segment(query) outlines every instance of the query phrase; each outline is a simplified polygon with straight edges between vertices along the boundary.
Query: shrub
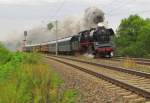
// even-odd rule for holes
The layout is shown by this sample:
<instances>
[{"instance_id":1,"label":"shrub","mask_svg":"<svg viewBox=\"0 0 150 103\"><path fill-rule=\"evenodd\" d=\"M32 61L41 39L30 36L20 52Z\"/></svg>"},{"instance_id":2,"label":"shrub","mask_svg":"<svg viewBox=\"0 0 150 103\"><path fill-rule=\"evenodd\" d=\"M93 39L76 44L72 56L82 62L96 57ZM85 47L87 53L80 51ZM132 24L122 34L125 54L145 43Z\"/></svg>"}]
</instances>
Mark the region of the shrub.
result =
<instances>
[{"instance_id":1,"label":"shrub","mask_svg":"<svg viewBox=\"0 0 150 103\"><path fill-rule=\"evenodd\" d=\"M11 53L0 43L0 64L3 64L9 61L11 57Z\"/></svg>"}]
</instances>

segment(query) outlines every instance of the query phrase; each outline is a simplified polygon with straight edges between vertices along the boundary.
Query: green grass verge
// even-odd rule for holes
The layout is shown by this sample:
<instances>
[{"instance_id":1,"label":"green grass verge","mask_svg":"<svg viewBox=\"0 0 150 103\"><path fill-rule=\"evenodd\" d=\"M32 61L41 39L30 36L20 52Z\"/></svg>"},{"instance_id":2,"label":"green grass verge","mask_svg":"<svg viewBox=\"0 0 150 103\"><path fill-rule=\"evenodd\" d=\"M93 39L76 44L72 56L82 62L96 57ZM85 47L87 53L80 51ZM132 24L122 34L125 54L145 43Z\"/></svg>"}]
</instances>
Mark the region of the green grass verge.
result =
<instances>
[{"instance_id":1,"label":"green grass verge","mask_svg":"<svg viewBox=\"0 0 150 103\"><path fill-rule=\"evenodd\" d=\"M19 53L12 53L6 50L7 52L0 53L1 62L0 69L0 103L74 103L76 102L77 92L74 90L69 89L61 90L61 89L63 82L57 73L46 64L43 61L40 55L33 53L35 54ZM9 53L10 54L6 56L2 56L7 54L6 53L8 54Z\"/></svg>"}]
</instances>

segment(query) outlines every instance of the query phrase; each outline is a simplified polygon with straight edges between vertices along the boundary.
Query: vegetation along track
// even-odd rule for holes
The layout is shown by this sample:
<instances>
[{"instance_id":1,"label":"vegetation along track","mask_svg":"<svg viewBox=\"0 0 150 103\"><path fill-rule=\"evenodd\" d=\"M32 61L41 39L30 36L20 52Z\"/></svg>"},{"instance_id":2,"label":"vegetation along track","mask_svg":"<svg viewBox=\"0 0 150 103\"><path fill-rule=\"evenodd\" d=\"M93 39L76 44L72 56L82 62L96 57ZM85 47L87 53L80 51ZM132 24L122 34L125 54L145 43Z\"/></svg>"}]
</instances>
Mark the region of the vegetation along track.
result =
<instances>
[{"instance_id":1,"label":"vegetation along track","mask_svg":"<svg viewBox=\"0 0 150 103\"><path fill-rule=\"evenodd\" d=\"M136 63L144 65L150 65L150 59L138 58L130 58L130 59L135 61ZM110 59L116 61L121 61L126 59L126 57L117 57L115 58Z\"/></svg>"},{"instance_id":2,"label":"vegetation along track","mask_svg":"<svg viewBox=\"0 0 150 103\"><path fill-rule=\"evenodd\" d=\"M62 57L46 56L48 58L65 64L73 67L77 69L87 73L94 76L105 80L120 87L128 90L143 97L147 100L149 101L150 99L150 76L149 74L145 74L148 76L144 76L144 72L142 75L139 75L136 73L135 72L133 76L133 71L130 73L129 73L122 71L115 70L113 66L113 69L106 69L107 67L102 66L102 67L97 66L99 65L95 65L88 63L83 62L85 61L81 61L69 58Z\"/></svg>"}]
</instances>

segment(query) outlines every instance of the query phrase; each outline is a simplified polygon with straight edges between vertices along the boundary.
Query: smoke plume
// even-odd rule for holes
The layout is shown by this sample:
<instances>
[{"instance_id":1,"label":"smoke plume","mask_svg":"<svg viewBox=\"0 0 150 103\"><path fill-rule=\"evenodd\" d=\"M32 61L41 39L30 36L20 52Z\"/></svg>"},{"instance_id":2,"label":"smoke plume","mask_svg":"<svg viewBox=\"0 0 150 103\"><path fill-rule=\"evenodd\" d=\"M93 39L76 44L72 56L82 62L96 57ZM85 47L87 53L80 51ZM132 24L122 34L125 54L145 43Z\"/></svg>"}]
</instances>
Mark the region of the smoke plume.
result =
<instances>
[{"instance_id":1,"label":"smoke plume","mask_svg":"<svg viewBox=\"0 0 150 103\"><path fill-rule=\"evenodd\" d=\"M90 7L85 10L84 19L84 26L87 28L95 27L97 23L98 24L99 22L103 22L104 20L104 12L98 8L96 7Z\"/></svg>"},{"instance_id":2,"label":"smoke plume","mask_svg":"<svg viewBox=\"0 0 150 103\"><path fill-rule=\"evenodd\" d=\"M55 34L54 36L53 33L46 29L48 28L44 27L37 27L35 28L34 28L28 31L27 42L28 44L32 44L45 42L53 40L55 38Z\"/></svg>"},{"instance_id":3,"label":"smoke plume","mask_svg":"<svg viewBox=\"0 0 150 103\"><path fill-rule=\"evenodd\" d=\"M83 30L85 30L91 28L96 27L99 22L103 22L104 20L104 12L98 8L96 7L91 7L87 8L84 12L83 17L82 15L76 16L74 15L66 17L60 21L58 21L58 31L57 29L58 35L58 39L70 36L75 35L79 32ZM52 30L50 32L46 27L44 28L35 28L29 31L28 42L28 43L32 43L31 44L44 42L54 40L56 39L56 26L54 22L53 24L54 26Z\"/></svg>"},{"instance_id":4,"label":"smoke plume","mask_svg":"<svg viewBox=\"0 0 150 103\"><path fill-rule=\"evenodd\" d=\"M96 7L90 7L88 8L84 11L84 15L82 16L71 16L64 18L61 22L60 20L58 27L59 25L59 31L58 29L59 34L58 32L60 38L63 37L74 35L83 30L84 30L96 27L99 22L103 22L104 20L104 12L100 9Z\"/></svg>"},{"instance_id":5,"label":"smoke plume","mask_svg":"<svg viewBox=\"0 0 150 103\"><path fill-rule=\"evenodd\" d=\"M96 26L99 22L103 22L104 20L104 12L98 8L96 7L91 7L87 8L84 12L83 16L80 15L76 16L69 16L64 18L63 20L59 21L58 22L58 37L59 39L62 38L70 36L75 35L79 32L83 30L89 29L95 27L96 27ZM56 25L53 23L54 26L52 30L50 31L46 28L48 27L39 27L41 26L31 29L32 30L28 30L27 43L30 44L35 44L44 42L51 41L56 39L56 34L55 36L56 32L55 31ZM21 46L22 43L23 42L18 40L22 40L24 39L23 34L20 34L23 36L18 37L20 38L14 41L18 41L19 43L15 43L18 44L20 43Z\"/></svg>"}]
</instances>

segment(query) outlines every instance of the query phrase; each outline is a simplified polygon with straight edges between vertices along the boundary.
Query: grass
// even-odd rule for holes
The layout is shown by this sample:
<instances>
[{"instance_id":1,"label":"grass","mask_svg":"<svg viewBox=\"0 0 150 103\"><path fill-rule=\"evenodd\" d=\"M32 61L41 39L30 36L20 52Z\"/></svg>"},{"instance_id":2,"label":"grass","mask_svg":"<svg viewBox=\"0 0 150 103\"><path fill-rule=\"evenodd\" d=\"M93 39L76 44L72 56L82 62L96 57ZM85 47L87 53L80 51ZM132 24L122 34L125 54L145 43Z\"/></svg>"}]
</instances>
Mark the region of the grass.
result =
<instances>
[{"instance_id":1,"label":"grass","mask_svg":"<svg viewBox=\"0 0 150 103\"><path fill-rule=\"evenodd\" d=\"M70 89L70 90L65 91L63 95L63 97L61 101L63 103L74 103L76 101L77 93L75 90Z\"/></svg>"},{"instance_id":2,"label":"grass","mask_svg":"<svg viewBox=\"0 0 150 103\"><path fill-rule=\"evenodd\" d=\"M121 61L121 66L125 68L131 69L144 72L149 73L150 73L150 66L146 65L143 65L136 63L136 61L131 58L128 57L122 60Z\"/></svg>"},{"instance_id":3,"label":"grass","mask_svg":"<svg viewBox=\"0 0 150 103\"><path fill-rule=\"evenodd\" d=\"M0 65L4 64L10 60L11 54L0 42Z\"/></svg>"},{"instance_id":4,"label":"grass","mask_svg":"<svg viewBox=\"0 0 150 103\"><path fill-rule=\"evenodd\" d=\"M9 56L3 57L3 62L1 62L0 69L0 103L75 103L76 101L77 93L75 90L69 89L65 89L61 90L61 88L63 84L64 83L56 72L46 64L43 61L40 55L33 53L34 54L20 53L10 53L9 51L10 55ZM1 55L5 55L5 52L1 53L0 52Z\"/></svg>"},{"instance_id":5,"label":"grass","mask_svg":"<svg viewBox=\"0 0 150 103\"><path fill-rule=\"evenodd\" d=\"M132 59L127 57L128 58L123 59L121 62L122 66L126 68L136 68L137 66L137 65L136 61Z\"/></svg>"}]
</instances>

